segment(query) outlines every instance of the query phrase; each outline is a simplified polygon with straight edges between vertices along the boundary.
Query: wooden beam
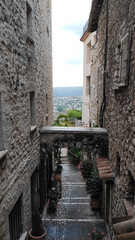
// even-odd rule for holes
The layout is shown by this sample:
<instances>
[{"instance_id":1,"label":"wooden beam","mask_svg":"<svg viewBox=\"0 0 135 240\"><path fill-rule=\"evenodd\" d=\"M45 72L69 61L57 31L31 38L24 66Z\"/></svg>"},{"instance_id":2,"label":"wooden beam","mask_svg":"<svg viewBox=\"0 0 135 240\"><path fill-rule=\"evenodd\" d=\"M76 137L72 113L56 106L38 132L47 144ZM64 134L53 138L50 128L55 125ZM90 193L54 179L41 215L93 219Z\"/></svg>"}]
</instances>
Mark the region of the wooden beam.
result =
<instances>
[{"instance_id":1,"label":"wooden beam","mask_svg":"<svg viewBox=\"0 0 135 240\"><path fill-rule=\"evenodd\" d=\"M119 216L117 217L112 217L112 220L113 224L114 224L125 221L132 219L133 219L133 216Z\"/></svg>"},{"instance_id":2,"label":"wooden beam","mask_svg":"<svg viewBox=\"0 0 135 240\"><path fill-rule=\"evenodd\" d=\"M117 236L119 234L127 233L135 231L135 219L132 219L130 220L118 223L113 225L114 226L114 230ZM133 239L135 240L135 238Z\"/></svg>"},{"instance_id":3,"label":"wooden beam","mask_svg":"<svg viewBox=\"0 0 135 240\"><path fill-rule=\"evenodd\" d=\"M125 233L117 235L116 236L116 240L135 240L135 232L131 232L129 233Z\"/></svg>"}]
</instances>

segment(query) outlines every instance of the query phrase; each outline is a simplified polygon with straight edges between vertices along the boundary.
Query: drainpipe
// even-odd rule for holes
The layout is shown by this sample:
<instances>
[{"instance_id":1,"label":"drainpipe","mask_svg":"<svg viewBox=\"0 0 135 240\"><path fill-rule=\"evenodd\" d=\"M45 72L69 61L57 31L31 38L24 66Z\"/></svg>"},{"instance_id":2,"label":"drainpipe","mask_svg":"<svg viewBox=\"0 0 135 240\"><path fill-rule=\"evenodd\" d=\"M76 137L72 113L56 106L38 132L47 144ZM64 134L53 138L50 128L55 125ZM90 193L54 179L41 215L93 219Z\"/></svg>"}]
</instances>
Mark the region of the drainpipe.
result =
<instances>
[{"instance_id":1,"label":"drainpipe","mask_svg":"<svg viewBox=\"0 0 135 240\"><path fill-rule=\"evenodd\" d=\"M106 22L105 37L105 46L104 61L104 66L103 81L103 99L100 110L99 121L100 127L103 127L103 119L104 113L106 106L106 86L107 70L107 57L108 41L108 1L110 0L106 0Z\"/></svg>"}]
</instances>

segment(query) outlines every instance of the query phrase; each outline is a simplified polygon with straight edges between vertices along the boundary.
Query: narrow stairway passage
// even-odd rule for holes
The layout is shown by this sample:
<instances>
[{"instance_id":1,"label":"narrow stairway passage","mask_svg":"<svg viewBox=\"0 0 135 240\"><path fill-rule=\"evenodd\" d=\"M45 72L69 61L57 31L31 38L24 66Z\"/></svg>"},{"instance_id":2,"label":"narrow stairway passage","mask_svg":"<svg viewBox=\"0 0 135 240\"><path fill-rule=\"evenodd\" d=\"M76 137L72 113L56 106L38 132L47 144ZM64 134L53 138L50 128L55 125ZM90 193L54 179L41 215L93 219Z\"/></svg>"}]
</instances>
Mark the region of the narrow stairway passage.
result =
<instances>
[{"instance_id":1,"label":"narrow stairway passage","mask_svg":"<svg viewBox=\"0 0 135 240\"><path fill-rule=\"evenodd\" d=\"M90 196L86 192L86 187L85 182L80 172L77 167L73 165L68 161L64 160L62 173L62 196L58 204L56 212L52 214L47 214L45 210L43 217L43 223L47 230L46 240L85 240L89 239L88 233L92 231L95 227L101 231L107 236L106 228L103 220L100 215L100 211L93 211L90 206Z\"/></svg>"}]
</instances>

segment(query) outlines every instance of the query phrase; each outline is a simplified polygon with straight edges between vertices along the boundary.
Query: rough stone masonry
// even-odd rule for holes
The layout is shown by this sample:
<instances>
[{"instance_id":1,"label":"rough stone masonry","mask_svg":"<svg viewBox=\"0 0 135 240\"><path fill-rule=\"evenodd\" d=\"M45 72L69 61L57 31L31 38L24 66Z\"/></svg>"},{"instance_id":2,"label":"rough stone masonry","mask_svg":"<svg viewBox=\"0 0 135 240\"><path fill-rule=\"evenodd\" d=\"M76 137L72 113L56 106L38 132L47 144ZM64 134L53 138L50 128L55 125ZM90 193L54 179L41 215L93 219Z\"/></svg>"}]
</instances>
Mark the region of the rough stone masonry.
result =
<instances>
[{"instance_id":1,"label":"rough stone masonry","mask_svg":"<svg viewBox=\"0 0 135 240\"><path fill-rule=\"evenodd\" d=\"M99 1L93 0L92 8L90 16L89 29L91 31L97 30L97 41L95 45L95 60L97 63L99 74L99 78L102 85L99 94L100 101L99 108L99 120L102 120L102 126L108 130L109 150L109 158L112 169L115 175L115 179L114 184L110 187L109 194L110 202L108 206L109 215L105 216L110 223L114 219L127 215L125 203L124 205L125 200L134 204L135 194L135 115L135 53L135 1L122 0L113 0Z\"/></svg>"},{"instance_id":2,"label":"rough stone masonry","mask_svg":"<svg viewBox=\"0 0 135 240\"><path fill-rule=\"evenodd\" d=\"M32 208L31 203L31 178L34 171L38 166L40 159L39 128L46 125L51 125L53 120L52 113L52 48L51 43L52 39L51 20L51 0L7 0L0 0L0 73L1 71L0 80L0 240L6 240L13 239L17 233L10 230L11 226L15 224L12 219L16 207L18 216L20 213L16 206L21 202L21 227L19 236L26 231L30 227L31 223Z\"/></svg>"}]
</instances>

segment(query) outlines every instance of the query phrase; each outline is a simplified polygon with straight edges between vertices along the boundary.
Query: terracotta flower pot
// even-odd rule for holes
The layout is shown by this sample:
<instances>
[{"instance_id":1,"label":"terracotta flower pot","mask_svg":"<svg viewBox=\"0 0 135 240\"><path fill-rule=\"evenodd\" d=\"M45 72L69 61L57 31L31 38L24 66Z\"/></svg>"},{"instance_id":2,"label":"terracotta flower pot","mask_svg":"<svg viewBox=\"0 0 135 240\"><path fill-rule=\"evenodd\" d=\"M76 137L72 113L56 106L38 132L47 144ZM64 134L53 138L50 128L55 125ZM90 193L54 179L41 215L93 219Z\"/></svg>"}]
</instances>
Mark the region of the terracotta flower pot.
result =
<instances>
[{"instance_id":1,"label":"terracotta flower pot","mask_svg":"<svg viewBox=\"0 0 135 240\"><path fill-rule=\"evenodd\" d=\"M57 181L61 180L61 173L55 173L54 176L54 180L58 180Z\"/></svg>"},{"instance_id":2,"label":"terracotta flower pot","mask_svg":"<svg viewBox=\"0 0 135 240\"><path fill-rule=\"evenodd\" d=\"M56 210L56 208L47 208L47 213L50 214L54 214Z\"/></svg>"},{"instance_id":3,"label":"terracotta flower pot","mask_svg":"<svg viewBox=\"0 0 135 240\"><path fill-rule=\"evenodd\" d=\"M101 208L100 198L99 200L99 198L95 198L91 196L90 202L90 206L91 206L93 210L97 210Z\"/></svg>"},{"instance_id":4,"label":"terracotta flower pot","mask_svg":"<svg viewBox=\"0 0 135 240\"><path fill-rule=\"evenodd\" d=\"M34 236L31 234L32 230L31 228L29 232L30 239L33 239L44 240L47 233L47 231L43 226L44 232L41 236Z\"/></svg>"}]
</instances>

